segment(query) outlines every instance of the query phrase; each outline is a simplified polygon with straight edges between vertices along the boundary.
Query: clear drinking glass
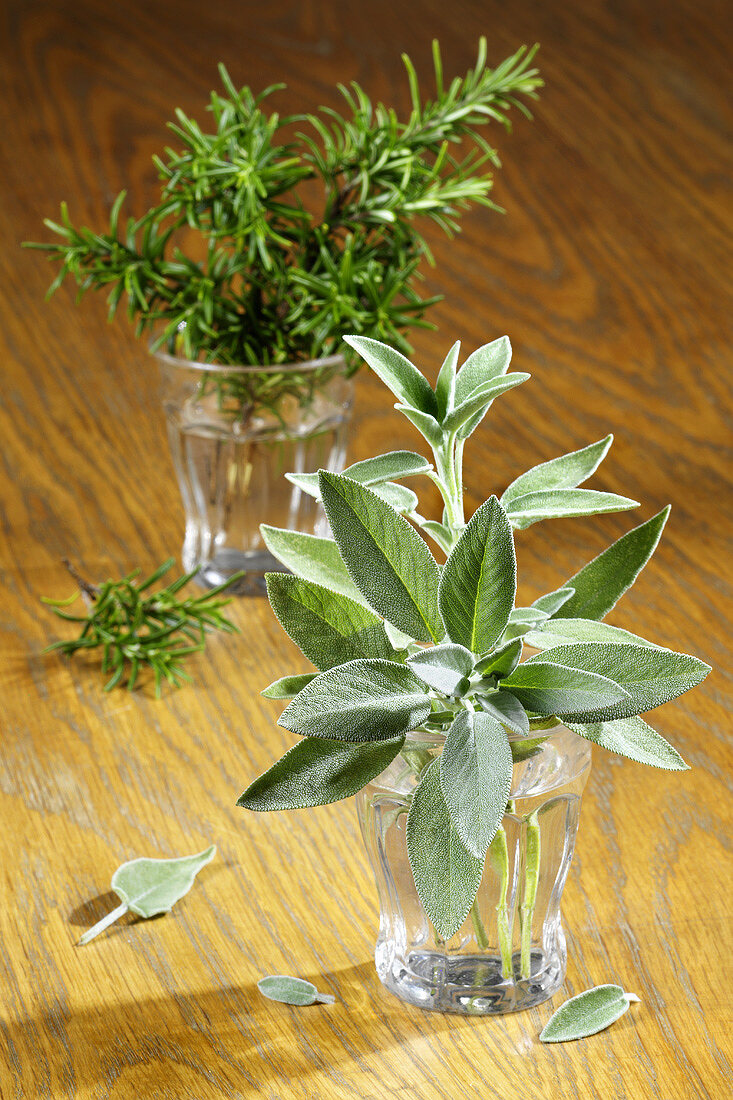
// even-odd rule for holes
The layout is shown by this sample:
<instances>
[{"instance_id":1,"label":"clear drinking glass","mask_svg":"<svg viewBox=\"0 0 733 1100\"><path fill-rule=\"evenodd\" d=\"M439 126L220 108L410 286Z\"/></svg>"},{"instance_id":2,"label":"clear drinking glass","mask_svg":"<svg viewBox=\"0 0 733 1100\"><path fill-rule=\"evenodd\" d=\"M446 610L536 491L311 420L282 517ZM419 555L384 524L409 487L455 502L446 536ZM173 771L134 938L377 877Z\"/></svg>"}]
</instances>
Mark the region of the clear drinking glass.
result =
<instances>
[{"instance_id":1,"label":"clear drinking glass","mask_svg":"<svg viewBox=\"0 0 733 1100\"><path fill-rule=\"evenodd\" d=\"M406 822L413 791L426 767L442 751L442 736L412 732L393 764L357 795L359 819L377 883L381 913L375 960L379 978L398 997L421 1008L464 1014L499 1014L531 1007L551 997L564 981L567 955L559 904L573 853L582 793L591 767L591 744L561 725L531 739L512 739L515 762L511 792L504 819L487 855L483 877L473 908L457 934L447 942L435 931L417 895L406 849Z\"/></svg>"},{"instance_id":2,"label":"clear drinking glass","mask_svg":"<svg viewBox=\"0 0 733 1100\"><path fill-rule=\"evenodd\" d=\"M326 518L317 502L284 478L287 472L311 472L322 468L339 471L344 467L346 434L354 388L344 374L345 364L341 355L297 364L270 366L230 366L190 361L157 351L162 380L162 395L172 456L185 511L185 532L182 559L186 572L200 566L198 580L210 588L222 583L241 569L248 574L232 591L242 593L261 590L264 571L282 568L267 550L259 530L261 523L316 534L327 534Z\"/></svg>"}]
</instances>

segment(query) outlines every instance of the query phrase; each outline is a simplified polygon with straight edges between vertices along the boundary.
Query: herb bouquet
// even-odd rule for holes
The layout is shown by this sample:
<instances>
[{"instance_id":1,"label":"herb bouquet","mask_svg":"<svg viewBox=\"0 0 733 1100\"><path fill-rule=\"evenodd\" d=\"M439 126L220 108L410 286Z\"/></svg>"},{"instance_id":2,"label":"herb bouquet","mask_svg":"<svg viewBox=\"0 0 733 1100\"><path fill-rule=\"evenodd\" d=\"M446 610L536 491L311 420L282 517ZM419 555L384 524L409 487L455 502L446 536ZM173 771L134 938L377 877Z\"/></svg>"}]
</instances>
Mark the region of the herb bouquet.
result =
<instances>
[{"instance_id":1,"label":"herb bouquet","mask_svg":"<svg viewBox=\"0 0 733 1100\"><path fill-rule=\"evenodd\" d=\"M312 530L319 514L311 500L282 481L285 469L342 468L350 390L344 379L358 361L340 339L345 329L410 348L403 333L413 325L426 325L425 312L435 300L418 294L421 261L432 256L419 226L432 221L450 235L459 229L460 214L473 203L497 209L489 198L498 157L481 132L491 120L508 127L511 108L525 112L541 82L524 47L491 70L482 38L475 68L445 84L439 47L434 42L435 98L423 98L411 60L405 57L413 107L407 122L400 122L393 109L372 102L357 82L339 88L345 108L282 118L265 103L281 84L255 94L247 87L237 89L221 65L224 94L211 92L211 127L203 127L179 110L171 128L180 147L154 159L161 182L160 200L140 218L121 219L124 192L115 200L106 234L74 226L64 205L60 223L46 221L58 242L35 245L61 266L51 292L68 276L77 282L80 297L90 289L108 289L111 318L124 298L139 335L150 334L163 374L169 436L186 512L185 570L201 567L199 579L216 586L241 567L256 572L274 564L258 539L260 519Z\"/></svg>"},{"instance_id":2,"label":"herb bouquet","mask_svg":"<svg viewBox=\"0 0 733 1100\"><path fill-rule=\"evenodd\" d=\"M293 573L267 576L269 598L281 625L319 671L280 679L263 694L290 700L278 722L302 739L243 793L238 805L258 812L328 804L358 793L362 828L377 878L382 910L376 960L380 979L403 999L425 1008L472 1013L511 1012L551 997L564 979L566 952L558 905L572 854L592 743L658 768L685 769L676 750L639 716L700 683L710 669L695 657L670 651L602 621L654 553L668 508L626 534L561 586L526 607L515 607L516 571L513 532L545 519L635 508L630 499L579 487L594 471L609 449L612 436L542 464L515 479L499 500L493 495L465 522L462 489L462 449L496 397L529 377L507 372L512 351L506 337L476 350L457 371L459 344L449 351L434 389L401 353L369 338L347 337L399 400L397 406L418 429L431 447L433 461L403 450L358 463L340 474L325 471L296 480L323 500L334 540L275 529L264 530L269 548ZM441 521L425 520L417 509L417 496L400 482L421 473L437 484L445 505ZM439 566L420 530L447 556ZM524 645L537 652L522 661Z\"/></svg>"}]
</instances>

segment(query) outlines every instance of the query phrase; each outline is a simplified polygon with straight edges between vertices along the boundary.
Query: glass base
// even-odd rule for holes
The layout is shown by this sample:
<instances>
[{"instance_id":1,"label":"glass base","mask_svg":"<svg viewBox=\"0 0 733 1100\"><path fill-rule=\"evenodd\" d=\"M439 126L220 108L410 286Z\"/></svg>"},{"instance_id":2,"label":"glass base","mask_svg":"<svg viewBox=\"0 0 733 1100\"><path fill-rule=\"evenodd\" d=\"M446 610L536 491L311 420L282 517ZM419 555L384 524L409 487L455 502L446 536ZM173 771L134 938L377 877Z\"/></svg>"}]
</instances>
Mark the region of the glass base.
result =
<instances>
[{"instance_id":1,"label":"glass base","mask_svg":"<svg viewBox=\"0 0 733 1100\"><path fill-rule=\"evenodd\" d=\"M444 955L434 952L411 952L405 961L389 956L388 944L377 946L375 961L379 978L389 990L404 1001L425 1010L473 1015L505 1014L530 1008L547 1000L560 988L565 977L566 959L562 953L547 956L538 949L531 952L530 978L520 978L520 953L513 957L514 977L508 978L502 974L501 958L492 956Z\"/></svg>"}]
</instances>

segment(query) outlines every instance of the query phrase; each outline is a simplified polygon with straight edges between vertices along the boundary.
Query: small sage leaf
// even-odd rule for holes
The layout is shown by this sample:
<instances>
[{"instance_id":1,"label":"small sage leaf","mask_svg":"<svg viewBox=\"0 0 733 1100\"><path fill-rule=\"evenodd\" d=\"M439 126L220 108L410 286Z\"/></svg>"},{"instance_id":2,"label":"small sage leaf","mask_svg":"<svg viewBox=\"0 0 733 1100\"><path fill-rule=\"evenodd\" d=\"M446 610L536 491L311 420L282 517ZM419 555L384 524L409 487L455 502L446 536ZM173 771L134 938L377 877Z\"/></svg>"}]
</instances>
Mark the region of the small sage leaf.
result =
<instances>
[{"instance_id":1,"label":"small sage leaf","mask_svg":"<svg viewBox=\"0 0 733 1100\"><path fill-rule=\"evenodd\" d=\"M354 795L389 766L404 744L404 735L392 739L356 744L314 736L305 738L294 746L269 769L252 783L237 801L237 806L258 812L304 808L329 804Z\"/></svg>"},{"instance_id":2,"label":"small sage leaf","mask_svg":"<svg viewBox=\"0 0 733 1100\"><path fill-rule=\"evenodd\" d=\"M333 1004L336 998L330 994L323 994L318 992L316 986L304 979L283 975L271 975L258 980L258 988L262 995L271 1000L295 1006L307 1006L316 1003Z\"/></svg>"},{"instance_id":3,"label":"small sage leaf","mask_svg":"<svg viewBox=\"0 0 733 1100\"><path fill-rule=\"evenodd\" d=\"M480 386L444 418L442 427L445 432L455 432L472 423L477 416L482 419L495 398L519 385L530 378L529 373L517 372L490 381Z\"/></svg>"},{"instance_id":4,"label":"small sage leaf","mask_svg":"<svg viewBox=\"0 0 733 1100\"><path fill-rule=\"evenodd\" d=\"M483 710L512 731L520 735L527 735L530 730L529 719L524 708L517 698L509 692L500 690L486 695L478 695L477 697Z\"/></svg>"},{"instance_id":5,"label":"small sage leaf","mask_svg":"<svg viewBox=\"0 0 733 1100\"><path fill-rule=\"evenodd\" d=\"M502 677L510 674L518 664L522 653L523 644L521 638L508 640L480 660L476 666L476 671L484 676L492 675Z\"/></svg>"},{"instance_id":6,"label":"small sage leaf","mask_svg":"<svg viewBox=\"0 0 733 1100\"><path fill-rule=\"evenodd\" d=\"M598 710L599 706L616 705L628 700L628 692L616 682L598 673L535 658L531 658L518 666L509 676L502 680L502 688L508 689L527 708L541 715L584 716Z\"/></svg>"},{"instance_id":7,"label":"small sage leaf","mask_svg":"<svg viewBox=\"0 0 733 1100\"><path fill-rule=\"evenodd\" d=\"M580 642L626 642L650 648L661 648L643 638L604 622L591 619L553 618L532 627L523 638L530 647L542 650L549 650L557 646Z\"/></svg>"},{"instance_id":8,"label":"small sage leaf","mask_svg":"<svg viewBox=\"0 0 733 1100\"><path fill-rule=\"evenodd\" d=\"M678 752L656 731L637 715L629 718L599 723L585 724L568 723L568 727L578 734L609 751L613 751L637 762L669 770L687 770L688 766Z\"/></svg>"},{"instance_id":9,"label":"small sage leaf","mask_svg":"<svg viewBox=\"0 0 733 1100\"><path fill-rule=\"evenodd\" d=\"M442 794L452 822L463 844L473 856L482 859L501 822L509 796L512 778L512 755L507 736L501 724L488 714L463 711L456 718L448 734L439 762L440 779Z\"/></svg>"},{"instance_id":10,"label":"small sage leaf","mask_svg":"<svg viewBox=\"0 0 733 1100\"><path fill-rule=\"evenodd\" d=\"M110 886L123 903L81 936L78 945L85 945L125 913L129 911L143 918L148 918L170 911L175 903L189 891L198 872L213 859L216 853L216 847L212 846L201 853L188 857L168 859L138 858L122 864L113 875Z\"/></svg>"},{"instance_id":11,"label":"small sage leaf","mask_svg":"<svg viewBox=\"0 0 733 1100\"><path fill-rule=\"evenodd\" d=\"M583 712L583 723L604 722L631 717L653 709L677 697L702 682L710 671L710 666L690 655L642 645L611 642L591 642L553 647L546 655L530 658L521 668L528 669L549 657L554 664L605 676L623 688L623 697ZM553 711L560 716L572 717L570 710L558 705Z\"/></svg>"},{"instance_id":12,"label":"small sage leaf","mask_svg":"<svg viewBox=\"0 0 733 1100\"><path fill-rule=\"evenodd\" d=\"M505 374L511 362L512 350L510 340L506 335L487 344L483 345L470 354L459 370L455 385L455 398L458 403L463 401L480 386Z\"/></svg>"},{"instance_id":13,"label":"small sage leaf","mask_svg":"<svg viewBox=\"0 0 733 1100\"><path fill-rule=\"evenodd\" d=\"M384 383L401 402L433 416L437 411L437 403L435 395L427 380L408 359L395 349L373 338L354 335L345 335L342 339L361 356Z\"/></svg>"},{"instance_id":14,"label":"small sage leaf","mask_svg":"<svg viewBox=\"0 0 733 1100\"><path fill-rule=\"evenodd\" d=\"M474 662L471 652L464 647L454 643L443 643L439 645L421 650L408 658L407 663L418 677L431 687L445 695L463 694L469 685L467 678L472 671Z\"/></svg>"},{"instance_id":15,"label":"small sage leaf","mask_svg":"<svg viewBox=\"0 0 733 1100\"><path fill-rule=\"evenodd\" d=\"M501 499L506 508L509 501L526 494L551 489L563 489L576 488L594 473L606 455L613 441L613 435L610 434L603 439L584 448L558 457L538 465L521 475L510 484Z\"/></svg>"},{"instance_id":16,"label":"small sage leaf","mask_svg":"<svg viewBox=\"0 0 733 1100\"><path fill-rule=\"evenodd\" d=\"M439 373L435 389L439 416L442 418L453 409L456 381L456 370L458 358L460 351L460 341L456 341L448 353Z\"/></svg>"},{"instance_id":17,"label":"small sage leaf","mask_svg":"<svg viewBox=\"0 0 733 1100\"><path fill-rule=\"evenodd\" d=\"M387 636L382 622L372 611L348 597L302 578L280 573L268 573L265 577L270 603L282 627L310 661L321 671L355 658L388 658L392 656L393 648Z\"/></svg>"},{"instance_id":18,"label":"small sage leaf","mask_svg":"<svg viewBox=\"0 0 733 1100\"><path fill-rule=\"evenodd\" d=\"M555 614L575 593L575 589L571 587L566 586L543 595L533 602L533 606L547 612L549 616Z\"/></svg>"},{"instance_id":19,"label":"small sage leaf","mask_svg":"<svg viewBox=\"0 0 733 1100\"><path fill-rule=\"evenodd\" d=\"M462 925L476 896L483 872L483 861L472 855L463 844L452 820L442 794L440 776L440 760L435 758L428 767L414 793L408 816L406 832L407 850L418 895L437 932L445 939L451 938Z\"/></svg>"},{"instance_id":20,"label":"small sage leaf","mask_svg":"<svg viewBox=\"0 0 733 1100\"><path fill-rule=\"evenodd\" d=\"M314 678L315 674L304 674L298 675L285 676L273 682L261 692L262 696L272 699L289 699L293 698Z\"/></svg>"},{"instance_id":21,"label":"small sage leaf","mask_svg":"<svg viewBox=\"0 0 733 1100\"><path fill-rule=\"evenodd\" d=\"M440 578L439 597L440 608L450 639L466 647L473 653L484 653L493 647L507 625L513 606L516 589L516 564L512 534L508 519L496 497L491 497L475 512L449 556Z\"/></svg>"},{"instance_id":22,"label":"small sage leaf","mask_svg":"<svg viewBox=\"0 0 733 1100\"><path fill-rule=\"evenodd\" d=\"M579 1039L598 1033L612 1024L628 1011L630 1003L640 1001L635 994L625 993L621 986L606 984L585 991L571 998L556 1010L540 1034L540 1041L547 1043L562 1042Z\"/></svg>"},{"instance_id":23,"label":"small sage leaf","mask_svg":"<svg viewBox=\"0 0 733 1100\"><path fill-rule=\"evenodd\" d=\"M445 634L438 607L439 569L426 543L412 526L371 489L343 475L322 471L319 475L323 503L342 557L355 583L374 610L417 641L438 641Z\"/></svg>"},{"instance_id":24,"label":"small sage leaf","mask_svg":"<svg viewBox=\"0 0 733 1100\"><path fill-rule=\"evenodd\" d=\"M575 594L554 614L559 618L603 619L634 582L656 548L670 511L669 505L653 517L625 534L568 580L565 585L575 588Z\"/></svg>"},{"instance_id":25,"label":"small sage leaf","mask_svg":"<svg viewBox=\"0 0 733 1100\"><path fill-rule=\"evenodd\" d=\"M354 660L324 672L314 678L286 708L277 723L303 737L313 736L352 742L383 741L399 736L419 726L430 714L431 704L424 685L407 666L388 660Z\"/></svg>"},{"instance_id":26,"label":"small sage leaf","mask_svg":"<svg viewBox=\"0 0 733 1100\"><path fill-rule=\"evenodd\" d=\"M639 502L612 493L576 488L578 489L552 489L529 493L512 499L506 502L506 510L512 524L515 528L522 530L541 520L556 518L565 518L622 511L640 506Z\"/></svg>"},{"instance_id":27,"label":"small sage leaf","mask_svg":"<svg viewBox=\"0 0 733 1100\"><path fill-rule=\"evenodd\" d=\"M261 524L260 530L266 546L273 556L296 575L344 595L361 604L366 602L351 578L341 558L336 542L331 539Z\"/></svg>"}]
</instances>

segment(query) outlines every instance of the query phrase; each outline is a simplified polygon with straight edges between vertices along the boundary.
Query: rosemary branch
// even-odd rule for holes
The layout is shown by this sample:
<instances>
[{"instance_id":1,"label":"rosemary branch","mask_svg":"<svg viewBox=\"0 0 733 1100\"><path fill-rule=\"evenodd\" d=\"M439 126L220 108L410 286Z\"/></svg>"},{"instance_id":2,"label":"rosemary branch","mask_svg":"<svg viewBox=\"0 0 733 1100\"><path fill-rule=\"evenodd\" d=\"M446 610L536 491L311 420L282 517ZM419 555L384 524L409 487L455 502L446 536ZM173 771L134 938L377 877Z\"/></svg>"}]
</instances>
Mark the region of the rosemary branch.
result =
<instances>
[{"instance_id":1,"label":"rosemary branch","mask_svg":"<svg viewBox=\"0 0 733 1100\"><path fill-rule=\"evenodd\" d=\"M238 627L221 613L232 600L219 598L221 593L245 574L237 573L222 584L197 597L180 597L179 593L193 578L198 570L184 574L164 587L152 591L153 586L175 565L171 557L144 580L138 580L140 570L136 569L119 580L108 580L99 585L94 585L83 579L68 561L63 561L78 586L78 590L65 600L42 598L58 617L81 627L77 638L58 641L48 646L43 652L55 651L71 656L81 650L102 649L102 673L113 673L103 689L108 692L126 680L128 690L134 690L141 669L148 668L153 672L156 697L160 697L163 680L176 687L191 679L182 666L186 657L204 649L206 631L217 629L230 633L238 631ZM65 611L81 596L87 607L87 615L76 615Z\"/></svg>"}]
</instances>

